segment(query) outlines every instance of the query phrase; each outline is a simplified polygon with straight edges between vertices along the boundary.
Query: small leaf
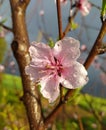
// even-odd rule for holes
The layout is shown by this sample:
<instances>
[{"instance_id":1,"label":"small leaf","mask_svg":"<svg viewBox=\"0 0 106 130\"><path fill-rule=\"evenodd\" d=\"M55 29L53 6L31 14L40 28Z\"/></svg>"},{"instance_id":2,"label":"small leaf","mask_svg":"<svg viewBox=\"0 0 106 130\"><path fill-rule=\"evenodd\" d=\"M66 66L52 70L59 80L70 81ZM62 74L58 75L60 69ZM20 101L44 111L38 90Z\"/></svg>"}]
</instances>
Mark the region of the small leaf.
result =
<instances>
[{"instance_id":1,"label":"small leaf","mask_svg":"<svg viewBox=\"0 0 106 130\"><path fill-rule=\"evenodd\" d=\"M55 44L53 40L50 38L49 41L48 45L52 48L53 48Z\"/></svg>"},{"instance_id":2,"label":"small leaf","mask_svg":"<svg viewBox=\"0 0 106 130\"><path fill-rule=\"evenodd\" d=\"M0 23L3 24L8 20L6 18L2 20L1 19Z\"/></svg>"},{"instance_id":3,"label":"small leaf","mask_svg":"<svg viewBox=\"0 0 106 130\"><path fill-rule=\"evenodd\" d=\"M101 15L103 22L106 18L106 0L102 0L102 8Z\"/></svg>"},{"instance_id":4,"label":"small leaf","mask_svg":"<svg viewBox=\"0 0 106 130\"><path fill-rule=\"evenodd\" d=\"M80 26L78 24L73 21L71 23L71 29L74 30L78 28Z\"/></svg>"}]
</instances>

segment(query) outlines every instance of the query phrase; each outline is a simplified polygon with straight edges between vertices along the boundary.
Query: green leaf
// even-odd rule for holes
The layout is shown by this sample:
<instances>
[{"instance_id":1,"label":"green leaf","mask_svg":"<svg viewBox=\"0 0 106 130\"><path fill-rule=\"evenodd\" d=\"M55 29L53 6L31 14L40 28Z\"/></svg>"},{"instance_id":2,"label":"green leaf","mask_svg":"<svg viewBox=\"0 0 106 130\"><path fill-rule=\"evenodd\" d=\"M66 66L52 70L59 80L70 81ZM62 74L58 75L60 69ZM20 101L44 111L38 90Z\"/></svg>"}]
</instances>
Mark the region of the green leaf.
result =
<instances>
[{"instance_id":1,"label":"green leaf","mask_svg":"<svg viewBox=\"0 0 106 130\"><path fill-rule=\"evenodd\" d=\"M103 18L103 22L106 16L106 0L102 0L102 6L101 17Z\"/></svg>"},{"instance_id":2,"label":"green leaf","mask_svg":"<svg viewBox=\"0 0 106 130\"><path fill-rule=\"evenodd\" d=\"M53 48L55 44L53 40L50 38L49 41L48 45L52 48Z\"/></svg>"},{"instance_id":3,"label":"green leaf","mask_svg":"<svg viewBox=\"0 0 106 130\"><path fill-rule=\"evenodd\" d=\"M78 28L79 26L76 22L72 21L71 24L71 29L74 30Z\"/></svg>"}]
</instances>

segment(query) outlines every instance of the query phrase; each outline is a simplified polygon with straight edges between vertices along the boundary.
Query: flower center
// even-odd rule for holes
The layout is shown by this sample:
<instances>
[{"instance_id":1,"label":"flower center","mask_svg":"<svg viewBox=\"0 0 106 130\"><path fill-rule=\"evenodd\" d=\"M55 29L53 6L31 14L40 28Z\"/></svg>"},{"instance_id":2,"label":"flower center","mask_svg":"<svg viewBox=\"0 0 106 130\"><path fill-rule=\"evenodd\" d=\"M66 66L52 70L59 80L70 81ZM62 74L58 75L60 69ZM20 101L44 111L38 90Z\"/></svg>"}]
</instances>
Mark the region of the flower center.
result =
<instances>
[{"instance_id":1,"label":"flower center","mask_svg":"<svg viewBox=\"0 0 106 130\"><path fill-rule=\"evenodd\" d=\"M55 63L50 62L52 63L50 64L49 64L46 66L47 70L50 70L50 74L55 74L59 76L61 76L61 75L63 68L63 67L59 60L54 57Z\"/></svg>"},{"instance_id":2,"label":"flower center","mask_svg":"<svg viewBox=\"0 0 106 130\"><path fill-rule=\"evenodd\" d=\"M55 63L53 66L55 70L56 74L57 73L60 77L63 69L63 67L59 60L54 57Z\"/></svg>"},{"instance_id":3,"label":"flower center","mask_svg":"<svg viewBox=\"0 0 106 130\"><path fill-rule=\"evenodd\" d=\"M61 76L61 73L63 69L63 67L59 60L58 60L54 57L56 65L55 63L55 65L58 75Z\"/></svg>"}]
</instances>

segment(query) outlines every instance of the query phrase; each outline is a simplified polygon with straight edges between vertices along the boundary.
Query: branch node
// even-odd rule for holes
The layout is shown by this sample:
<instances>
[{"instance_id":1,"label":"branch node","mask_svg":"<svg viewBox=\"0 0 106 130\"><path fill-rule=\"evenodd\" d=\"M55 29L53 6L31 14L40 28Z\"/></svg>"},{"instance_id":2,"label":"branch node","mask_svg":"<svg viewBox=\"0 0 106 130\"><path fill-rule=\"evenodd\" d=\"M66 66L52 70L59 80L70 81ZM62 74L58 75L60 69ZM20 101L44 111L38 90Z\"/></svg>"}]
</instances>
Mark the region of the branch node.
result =
<instances>
[{"instance_id":1,"label":"branch node","mask_svg":"<svg viewBox=\"0 0 106 130\"><path fill-rule=\"evenodd\" d=\"M16 51L18 48L18 42L15 40L14 40L11 45L13 51Z\"/></svg>"},{"instance_id":2,"label":"branch node","mask_svg":"<svg viewBox=\"0 0 106 130\"><path fill-rule=\"evenodd\" d=\"M103 45L99 48L97 48L97 52L99 56L100 55L106 53L106 45L105 44L101 44Z\"/></svg>"}]
</instances>

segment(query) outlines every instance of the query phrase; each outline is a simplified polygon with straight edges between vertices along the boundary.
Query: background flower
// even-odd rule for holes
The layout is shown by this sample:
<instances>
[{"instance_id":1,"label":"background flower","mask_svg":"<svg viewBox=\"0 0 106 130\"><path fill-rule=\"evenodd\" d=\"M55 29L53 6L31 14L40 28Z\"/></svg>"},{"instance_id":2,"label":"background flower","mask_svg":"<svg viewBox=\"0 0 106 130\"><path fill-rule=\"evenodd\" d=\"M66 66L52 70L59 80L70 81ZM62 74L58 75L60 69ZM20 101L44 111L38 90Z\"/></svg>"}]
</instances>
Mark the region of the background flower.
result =
<instances>
[{"instance_id":1,"label":"background flower","mask_svg":"<svg viewBox=\"0 0 106 130\"><path fill-rule=\"evenodd\" d=\"M77 0L76 3L77 7L81 12L83 16L85 16L89 14L91 8L91 4L87 1L89 0Z\"/></svg>"}]
</instances>

